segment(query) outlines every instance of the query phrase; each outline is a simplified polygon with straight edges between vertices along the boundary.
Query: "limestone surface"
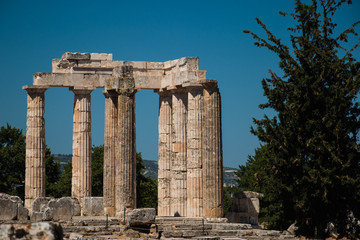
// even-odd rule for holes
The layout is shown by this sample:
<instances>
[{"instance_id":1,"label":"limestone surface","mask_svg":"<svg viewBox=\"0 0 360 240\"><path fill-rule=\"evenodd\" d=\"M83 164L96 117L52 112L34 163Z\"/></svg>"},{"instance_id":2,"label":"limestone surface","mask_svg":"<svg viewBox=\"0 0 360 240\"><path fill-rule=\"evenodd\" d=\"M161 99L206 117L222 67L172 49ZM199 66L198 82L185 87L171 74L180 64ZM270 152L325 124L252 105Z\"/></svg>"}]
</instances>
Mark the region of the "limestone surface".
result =
<instances>
[{"instance_id":1,"label":"limestone surface","mask_svg":"<svg viewBox=\"0 0 360 240\"><path fill-rule=\"evenodd\" d=\"M226 214L226 216L229 220L229 222L238 223L248 223L258 225L258 216L260 212L260 203L259 198L262 198L264 195L260 193L249 191L242 191L235 194L231 200L231 211Z\"/></svg>"},{"instance_id":2,"label":"limestone surface","mask_svg":"<svg viewBox=\"0 0 360 240\"><path fill-rule=\"evenodd\" d=\"M126 214L126 223L131 226L144 225L150 225L154 223L155 223L156 211L154 208L141 208L137 209L134 209L130 211Z\"/></svg>"},{"instance_id":3,"label":"limestone surface","mask_svg":"<svg viewBox=\"0 0 360 240\"><path fill-rule=\"evenodd\" d=\"M84 197L82 207L83 205L83 215L86 216L104 216L104 212L103 197Z\"/></svg>"},{"instance_id":4,"label":"limestone surface","mask_svg":"<svg viewBox=\"0 0 360 240\"><path fill-rule=\"evenodd\" d=\"M16 220L18 215L18 204L21 204L22 202L20 198L6 194L2 193L0 193L0 220Z\"/></svg>"}]
</instances>

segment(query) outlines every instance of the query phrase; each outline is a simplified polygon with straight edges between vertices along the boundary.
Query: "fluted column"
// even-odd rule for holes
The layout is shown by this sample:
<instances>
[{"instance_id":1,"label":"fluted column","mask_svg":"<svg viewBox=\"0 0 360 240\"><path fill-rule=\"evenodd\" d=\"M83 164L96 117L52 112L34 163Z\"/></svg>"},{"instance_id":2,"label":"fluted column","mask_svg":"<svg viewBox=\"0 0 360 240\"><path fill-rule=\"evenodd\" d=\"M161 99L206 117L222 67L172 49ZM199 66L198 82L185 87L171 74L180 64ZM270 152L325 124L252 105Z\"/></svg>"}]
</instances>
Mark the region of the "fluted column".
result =
<instances>
[{"instance_id":1,"label":"fluted column","mask_svg":"<svg viewBox=\"0 0 360 240\"><path fill-rule=\"evenodd\" d=\"M171 202L170 191L171 167L170 169L172 156L171 145L172 115L172 97L171 92L167 91L163 92L158 92L159 96L159 142L158 153L159 157L158 164L158 216L171 216L170 209Z\"/></svg>"},{"instance_id":2,"label":"fluted column","mask_svg":"<svg viewBox=\"0 0 360 240\"><path fill-rule=\"evenodd\" d=\"M171 185L170 193L171 199L171 207L170 212L172 216L186 216L186 192L187 184L186 179L187 175L186 156L186 140L187 142L186 133L187 109L187 91L183 89L173 90L172 101L172 147L173 157L171 161L171 176L172 176L170 185Z\"/></svg>"},{"instance_id":3,"label":"fluted column","mask_svg":"<svg viewBox=\"0 0 360 240\"><path fill-rule=\"evenodd\" d=\"M110 216L115 216L115 160L116 152L115 150L117 142L118 122L117 118L118 118L117 108L118 104L118 93L110 90L111 91L104 91L105 99L105 116L104 139L104 163L103 186L103 201L105 214L107 214Z\"/></svg>"},{"instance_id":4,"label":"fluted column","mask_svg":"<svg viewBox=\"0 0 360 240\"><path fill-rule=\"evenodd\" d=\"M117 156L115 162L116 169L115 188L116 198L115 202L116 210L116 215L120 216L123 214L124 208L131 209L136 207L136 161L135 116L135 90L128 89L120 92L118 96L118 132L116 148L116 152Z\"/></svg>"},{"instance_id":5,"label":"fluted column","mask_svg":"<svg viewBox=\"0 0 360 240\"><path fill-rule=\"evenodd\" d=\"M73 124L73 141L72 150L73 154L72 159L72 197L77 198L81 205L83 197L87 197L91 196L91 146L92 148L91 139L91 97L90 93L95 89L92 88L70 88L74 93L74 101Z\"/></svg>"},{"instance_id":6,"label":"fluted column","mask_svg":"<svg viewBox=\"0 0 360 240\"><path fill-rule=\"evenodd\" d=\"M45 126L44 113L45 99L44 92L49 88L44 86L40 87L27 85L22 88L27 91L27 118L26 141L25 187L25 207L31 210L32 203L36 197L45 197Z\"/></svg>"},{"instance_id":7,"label":"fluted column","mask_svg":"<svg viewBox=\"0 0 360 240\"><path fill-rule=\"evenodd\" d=\"M203 217L203 193L202 170L202 122L203 94L203 90L202 86L193 86L188 88L189 89L188 96L187 128L187 217Z\"/></svg>"},{"instance_id":8,"label":"fluted column","mask_svg":"<svg viewBox=\"0 0 360 240\"><path fill-rule=\"evenodd\" d=\"M222 190L223 186L222 163L222 144L221 121L221 100L219 91L217 87L216 83L209 83L205 88L203 94L203 126L202 156L203 162L203 190L204 217L222 217L223 211L223 203Z\"/></svg>"}]
</instances>

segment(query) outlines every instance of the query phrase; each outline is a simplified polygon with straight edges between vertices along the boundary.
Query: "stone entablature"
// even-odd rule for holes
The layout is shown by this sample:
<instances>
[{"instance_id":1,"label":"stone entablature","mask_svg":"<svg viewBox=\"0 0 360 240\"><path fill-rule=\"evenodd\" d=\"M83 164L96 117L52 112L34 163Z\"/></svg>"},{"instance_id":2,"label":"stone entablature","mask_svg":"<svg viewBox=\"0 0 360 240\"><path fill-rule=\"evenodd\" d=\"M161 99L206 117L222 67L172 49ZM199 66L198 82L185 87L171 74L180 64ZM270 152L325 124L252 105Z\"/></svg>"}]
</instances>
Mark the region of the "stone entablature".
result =
<instances>
[{"instance_id":1,"label":"stone entablature","mask_svg":"<svg viewBox=\"0 0 360 240\"><path fill-rule=\"evenodd\" d=\"M44 85L54 87L84 87L107 88L115 89L120 88L119 83L114 76L122 68L127 67L132 69L132 76L134 79L136 89L169 89L191 83L201 83L208 82L205 70L199 70L199 57L184 57L179 59L163 62L122 61L112 61L112 54L84 53L72 53L66 52L61 59L53 59L52 64L52 73L35 73L33 77L33 85L39 86Z\"/></svg>"},{"instance_id":2,"label":"stone entablature","mask_svg":"<svg viewBox=\"0 0 360 240\"><path fill-rule=\"evenodd\" d=\"M27 135L26 156L25 206L31 209L32 203L36 197L45 197L45 147L44 92L50 87L68 87L74 94L72 181L72 197L79 200L82 216L86 213L83 204L84 199L91 197L91 92L98 88L104 88L105 106L104 151L104 191L103 201L104 213L110 216L122 216L129 210L136 208L136 157L135 94L141 89L153 89L159 96L159 159L158 216L209 217L219 218L223 216L222 175L221 97L216 80L206 79L206 71L199 70L198 58L186 57L161 63L155 62L112 61L112 54L84 53L67 53L63 54L62 59L54 59L52 63L52 73L34 73L33 85L28 85L23 87L28 93Z\"/></svg>"}]
</instances>

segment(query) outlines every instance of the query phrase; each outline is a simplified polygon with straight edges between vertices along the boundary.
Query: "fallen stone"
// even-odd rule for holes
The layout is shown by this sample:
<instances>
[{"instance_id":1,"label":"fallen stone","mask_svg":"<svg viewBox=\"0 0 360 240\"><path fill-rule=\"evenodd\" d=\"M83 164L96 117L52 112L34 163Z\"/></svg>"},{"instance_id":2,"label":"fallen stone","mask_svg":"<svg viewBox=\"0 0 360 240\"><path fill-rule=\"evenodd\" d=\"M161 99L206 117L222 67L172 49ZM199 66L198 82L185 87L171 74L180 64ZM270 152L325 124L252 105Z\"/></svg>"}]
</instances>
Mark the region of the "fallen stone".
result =
<instances>
[{"instance_id":1,"label":"fallen stone","mask_svg":"<svg viewBox=\"0 0 360 240\"><path fill-rule=\"evenodd\" d=\"M286 233L291 235L295 235L295 234L298 229L298 226L297 228L296 223L294 223L290 225L286 231Z\"/></svg>"},{"instance_id":2,"label":"fallen stone","mask_svg":"<svg viewBox=\"0 0 360 240\"><path fill-rule=\"evenodd\" d=\"M142 225L150 225L154 223L155 223L156 211L154 208L142 208L138 209L134 209L129 211L126 215L126 223L131 226Z\"/></svg>"},{"instance_id":3,"label":"fallen stone","mask_svg":"<svg viewBox=\"0 0 360 240\"><path fill-rule=\"evenodd\" d=\"M20 203L22 204L23 202L20 197L11 195L4 193L0 193L0 199L9 199L13 201L13 202Z\"/></svg>"},{"instance_id":4,"label":"fallen stone","mask_svg":"<svg viewBox=\"0 0 360 240\"><path fill-rule=\"evenodd\" d=\"M13 201L10 199L0 198L0 212L1 212L0 216L0 220L16 220L17 218L18 207L18 203Z\"/></svg>"},{"instance_id":5,"label":"fallen stone","mask_svg":"<svg viewBox=\"0 0 360 240\"><path fill-rule=\"evenodd\" d=\"M0 239L4 240L23 239L34 239L63 240L63 232L60 224L56 223L44 222L37 222L39 223L27 224L4 224L0 225Z\"/></svg>"},{"instance_id":6,"label":"fallen stone","mask_svg":"<svg viewBox=\"0 0 360 240\"><path fill-rule=\"evenodd\" d=\"M30 216L30 221L33 222L38 222L43 220L43 213L41 212L35 212L33 211Z\"/></svg>"},{"instance_id":7,"label":"fallen stone","mask_svg":"<svg viewBox=\"0 0 360 240\"><path fill-rule=\"evenodd\" d=\"M42 220L47 221L51 221L53 218L53 212L52 208L48 207L46 207L44 211L42 216Z\"/></svg>"},{"instance_id":8,"label":"fallen stone","mask_svg":"<svg viewBox=\"0 0 360 240\"><path fill-rule=\"evenodd\" d=\"M37 212L44 212L44 210L47 206L49 202L50 201L54 199L55 198L47 197L37 197L33 202L31 207L32 209L32 211Z\"/></svg>"},{"instance_id":9,"label":"fallen stone","mask_svg":"<svg viewBox=\"0 0 360 240\"><path fill-rule=\"evenodd\" d=\"M18 203L17 219L21 221L27 221L29 216L29 210L22 205L23 204Z\"/></svg>"},{"instance_id":10,"label":"fallen stone","mask_svg":"<svg viewBox=\"0 0 360 240\"><path fill-rule=\"evenodd\" d=\"M76 233L70 233L69 240L79 240L83 239L83 235Z\"/></svg>"},{"instance_id":11,"label":"fallen stone","mask_svg":"<svg viewBox=\"0 0 360 240\"><path fill-rule=\"evenodd\" d=\"M86 216L103 216L105 215L104 212L103 197L84 197L83 200L83 215Z\"/></svg>"},{"instance_id":12,"label":"fallen stone","mask_svg":"<svg viewBox=\"0 0 360 240\"><path fill-rule=\"evenodd\" d=\"M50 201L48 205L49 209L50 207L52 211L52 217L54 221L64 220L68 220L72 219L73 216L77 216L75 215L79 213L77 211L78 200L74 198L68 197L64 197L59 199Z\"/></svg>"}]
</instances>

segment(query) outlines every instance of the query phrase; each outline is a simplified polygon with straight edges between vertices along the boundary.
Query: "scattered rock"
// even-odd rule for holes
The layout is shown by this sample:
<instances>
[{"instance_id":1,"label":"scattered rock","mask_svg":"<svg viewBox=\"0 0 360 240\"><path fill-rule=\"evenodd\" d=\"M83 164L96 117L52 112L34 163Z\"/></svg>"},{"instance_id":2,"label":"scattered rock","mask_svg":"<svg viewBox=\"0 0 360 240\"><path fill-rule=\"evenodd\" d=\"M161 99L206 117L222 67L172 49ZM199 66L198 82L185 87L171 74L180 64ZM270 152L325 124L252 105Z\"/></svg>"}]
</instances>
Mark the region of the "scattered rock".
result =
<instances>
[{"instance_id":1,"label":"scattered rock","mask_svg":"<svg viewBox=\"0 0 360 240\"><path fill-rule=\"evenodd\" d=\"M295 234L298 229L298 226L297 228L296 223L294 223L290 225L286 231L287 233L291 235L295 235Z\"/></svg>"},{"instance_id":2,"label":"scattered rock","mask_svg":"<svg viewBox=\"0 0 360 240\"><path fill-rule=\"evenodd\" d=\"M83 239L83 235L75 233L70 233L69 240L79 240Z\"/></svg>"}]
</instances>

